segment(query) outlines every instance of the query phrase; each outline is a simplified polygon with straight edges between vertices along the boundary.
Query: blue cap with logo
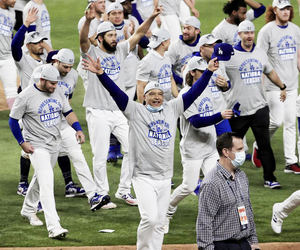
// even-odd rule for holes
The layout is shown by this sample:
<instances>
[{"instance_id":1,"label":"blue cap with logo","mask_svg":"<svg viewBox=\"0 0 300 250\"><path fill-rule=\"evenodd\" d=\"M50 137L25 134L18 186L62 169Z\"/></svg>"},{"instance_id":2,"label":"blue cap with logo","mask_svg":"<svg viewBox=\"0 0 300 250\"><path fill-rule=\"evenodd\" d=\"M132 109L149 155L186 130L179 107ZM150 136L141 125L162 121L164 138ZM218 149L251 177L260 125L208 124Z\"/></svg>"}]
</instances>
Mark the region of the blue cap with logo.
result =
<instances>
[{"instance_id":1,"label":"blue cap with logo","mask_svg":"<svg viewBox=\"0 0 300 250\"><path fill-rule=\"evenodd\" d=\"M229 61L232 55L234 55L234 51L232 45L225 43L219 43L214 46L214 51L212 55L211 59L216 58L220 61Z\"/></svg>"}]
</instances>

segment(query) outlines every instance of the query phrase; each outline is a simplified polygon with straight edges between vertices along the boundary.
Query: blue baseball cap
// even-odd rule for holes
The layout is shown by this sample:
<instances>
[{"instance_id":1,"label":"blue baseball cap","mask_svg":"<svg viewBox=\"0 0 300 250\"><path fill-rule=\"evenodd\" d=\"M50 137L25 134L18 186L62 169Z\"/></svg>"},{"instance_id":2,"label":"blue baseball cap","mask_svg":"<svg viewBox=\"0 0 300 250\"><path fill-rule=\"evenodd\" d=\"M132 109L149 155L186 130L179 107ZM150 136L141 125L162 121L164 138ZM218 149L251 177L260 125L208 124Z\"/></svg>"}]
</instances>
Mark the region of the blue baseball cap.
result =
<instances>
[{"instance_id":1,"label":"blue baseball cap","mask_svg":"<svg viewBox=\"0 0 300 250\"><path fill-rule=\"evenodd\" d=\"M216 58L220 61L229 61L232 55L234 55L234 51L232 45L225 43L219 43L214 46L214 51L212 55L211 59Z\"/></svg>"}]
</instances>

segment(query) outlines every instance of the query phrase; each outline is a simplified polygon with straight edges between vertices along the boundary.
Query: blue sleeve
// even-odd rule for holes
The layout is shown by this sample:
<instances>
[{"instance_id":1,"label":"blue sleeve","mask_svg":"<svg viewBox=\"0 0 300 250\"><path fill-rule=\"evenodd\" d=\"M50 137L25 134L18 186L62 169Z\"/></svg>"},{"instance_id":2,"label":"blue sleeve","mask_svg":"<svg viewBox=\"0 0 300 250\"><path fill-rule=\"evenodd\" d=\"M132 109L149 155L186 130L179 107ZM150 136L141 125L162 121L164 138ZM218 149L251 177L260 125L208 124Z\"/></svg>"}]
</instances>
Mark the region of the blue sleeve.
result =
<instances>
[{"instance_id":1,"label":"blue sleeve","mask_svg":"<svg viewBox=\"0 0 300 250\"><path fill-rule=\"evenodd\" d=\"M172 70L173 77L177 85L182 85L183 83L183 78L176 74L175 71Z\"/></svg>"},{"instance_id":2,"label":"blue sleeve","mask_svg":"<svg viewBox=\"0 0 300 250\"><path fill-rule=\"evenodd\" d=\"M126 93L125 93L108 77L106 73L104 73L100 75L97 75L98 78L102 84L109 92L112 97L121 111L123 111L126 109L128 102L129 99Z\"/></svg>"},{"instance_id":3,"label":"blue sleeve","mask_svg":"<svg viewBox=\"0 0 300 250\"><path fill-rule=\"evenodd\" d=\"M20 61L22 57L22 47L24 42L25 34L28 29L25 25L22 25L19 30L18 30L13 38L11 45L12 55L15 61Z\"/></svg>"},{"instance_id":4,"label":"blue sleeve","mask_svg":"<svg viewBox=\"0 0 300 250\"><path fill-rule=\"evenodd\" d=\"M137 19L140 25L141 24L143 23L143 20L138 11L136 7L136 3L133 3L132 6L132 14L136 19L137 17Z\"/></svg>"},{"instance_id":5,"label":"blue sleeve","mask_svg":"<svg viewBox=\"0 0 300 250\"><path fill-rule=\"evenodd\" d=\"M300 134L300 117L298 117L298 131Z\"/></svg>"},{"instance_id":6,"label":"blue sleeve","mask_svg":"<svg viewBox=\"0 0 300 250\"><path fill-rule=\"evenodd\" d=\"M36 25L30 25L28 28L28 32L36 31Z\"/></svg>"},{"instance_id":7,"label":"blue sleeve","mask_svg":"<svg viewBox=\"0 0 300 250\"><path fill-rule=\"evenodd\" d=\"M209 126L214 124L217 123L223 119L220 112L217 113L211 116L204 117L200 117L200 116L201 115L197 114L188 118L189 122L196 128L199 128Z\"/></svg>"},{"instance_id":8,"label":"blue sleeve","mask_svg":"<svg viewBox=\"0 0 300 250\"><path fill-rule=\"evenodd\" d=\"M186 110L200 95L204 90L208 84L213 72L206 69L202 75L193 85L188 92L187 92L182 95L184 106L184 110Z\"/></svg>"},{"instance_id":9,"label":"blue sleeve","mask_svg":"<svg viewBox=\"0 0 300 250\"><path fill-rule=\"evenodd\" d=\"M232 132L231 126L230 125L229 120L226 119L216 124L215 125L216 132L217 136L219 136L224 133L227 132Z\"/></svg>"},{"instance_id":10,"label":"blue sleeve","mask_svg":"<svg viewBox=\"0 0 300 250\"><path fill-rule=\"evenodd\" d=\"M257 18L262 15L265 11L266 9L264 5L262 3L261 6L259 8L255 9L253 9L254 11L254 17Z\"/></svg>"},{"instance_id":11,"label":"blue sleeve","mask_svg":"<svg viewBox=\"0 0 300 250\"><path fill-rule=\"evenodd\" d=\"M138 44L144 49L146 49L149 43L149 39L145 36L143 36L139 42Z\"/></svg>"},{"instance_id":12,"label":"blue sleeve","mask_svg":"<svg viewBox=\"0 0 300 250\"><path fill-rule=\"evenodd\" d=\"M63 112L64 117L66 117L72 112L74 111L72 109L68 111L64 113Z\"/></svg>"},{"instance_id":13,"label":"blue sleeve","mask_svg":"<svg viewBox=\"0 0 300 250\"><path fill-rule=\"evenodd\" d=\"M9 125L12 132L17 141L18 141L19 145L23 143L24 142L24 138L23 138L21 130L19 125L18 120L15 119L10 117L9 120Z\"/></svg>"}]
</instances>

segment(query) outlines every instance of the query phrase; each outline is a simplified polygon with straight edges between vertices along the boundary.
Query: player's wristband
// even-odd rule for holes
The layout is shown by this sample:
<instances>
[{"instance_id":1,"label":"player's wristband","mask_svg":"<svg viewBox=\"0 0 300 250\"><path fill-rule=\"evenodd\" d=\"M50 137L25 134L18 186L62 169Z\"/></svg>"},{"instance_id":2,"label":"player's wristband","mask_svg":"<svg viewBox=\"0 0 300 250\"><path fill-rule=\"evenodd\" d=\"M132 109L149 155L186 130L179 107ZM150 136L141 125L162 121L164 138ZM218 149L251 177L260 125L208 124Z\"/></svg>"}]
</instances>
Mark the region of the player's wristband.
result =
<instances>
[{"instance_id":1,"label":"player's wristband","mask_svg":"<svg viewBox=\"0 0 300 250\"><path fill-rule=\"evenodd\" d=\"M284 84L282 85L285 85L281 88L279 89L282 91L286 89L286 85Z\"/></svg>"},{"instance_id":2,"label":"player's wristband","mask_svg":"<svg viewBox=\"0 0 300 250\"><path fill-rule=\"evenodd\" d=\"M76 131L82 131L82 129L80 123L77 121L72 124L72 128Z\"/></svg>"}]
</instances>

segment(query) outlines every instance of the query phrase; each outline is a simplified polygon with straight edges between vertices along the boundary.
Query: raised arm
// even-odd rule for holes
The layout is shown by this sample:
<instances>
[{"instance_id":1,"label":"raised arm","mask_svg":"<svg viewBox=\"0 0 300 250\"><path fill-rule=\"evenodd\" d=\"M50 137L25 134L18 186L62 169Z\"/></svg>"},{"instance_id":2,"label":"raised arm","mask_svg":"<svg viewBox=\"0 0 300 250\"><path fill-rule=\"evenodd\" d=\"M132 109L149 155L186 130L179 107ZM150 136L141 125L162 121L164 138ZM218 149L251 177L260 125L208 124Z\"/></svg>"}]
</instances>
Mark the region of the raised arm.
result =
<instances>
[{"instance_id":1,"label":"raised arm","mask_svg":"<svg viewBox=\"0 0 300 250\"><path fill-rule=\"evenodd\" d=\"M189 122L196 128L199 128L208 126L213 125L223 120L224 119L230 119L233 115L233 111L231 110L224 110L224 111L216 113L216 114L210 116L204 117L202 117L198 114L192 116L188 118Z\"/></svg>"},{"instance_id":2,"label":"raised arm","mask_svg":"<svg viewBox=\"0 0 300 250\"><path fill-rule=\"evenodd\" d=\"M264 13L266 9L264 5L260 3L253 0L245 0L245 2L248 6L252 8L254 12L254 18L258 18L260 16Z\"/></svg>"},{"instance_id":3,"label":"raised arm","mask_svg":"<svg viewBox=\"0 0 300 250\"><path fill-rule=\"evenodd\" d=\"M186 110L198 97L204 90L208 84L211 77L214 71L218 69L219 65L219 63L217 60L217 58L213 58L215 59L210 60L207 68L202 75L193 85L190 90L182 95L184 106L184 110Z\"/></svg>"},{"instance_id":4,"label":"raised arm","mask_svg":"<svg viewBox=\"0 0 300 250\"><path fill-rule=\"evenodd\" d=\"M190 9L194 16L197 16L195 17L199 18L199 12L195 7L195 2L192 0L184 0L184 1L186 4Z\"/></svg>"},{"instance_id":5,"label":"raised arm","mask_svg":"<svg viewBox=\"0 0 300 250\"><path fill-rule=\"evenodd\" d=\"M25 21L24 24L23 24L15 35L12 41L11 46L12 51L12 55L15 61L20 61L22 57L22 47L24 43L24 40L26 31L28 31L29 26L37 20L38 16L37 17L38 9L36 8L30 8L29 11Z\"/></svg>"},{"instance_id":6,"label":"raised arm","mask_svg":"<svg viewBox=\"0 0 300 250\"><path fill-rule=\"evenodd\" d=\"M89 50L90 46L90 41L88 37L90 25L91 22L96 16L95 8L94 3L90 3L92 4L89 4L85 12L85 15L86 19L80 31L80 47L82 52L85 53Z\"/></svg>"},{"instance_id":7,"label":"raised arm","mask_svg":"<svg viewBox=\"0 0 300 250\"><path fill-rule=\"evenodd\" d=\"M142 38L146 34L155 18L162 12L162 7L157 5L159 4L157 3L154 4L154 9L152 15L140 25L136 32L130 37L129 41L130 47L130 51L133 50Z\"/></svg>"},{"instance_id":8,"label":"raised arm","mask_svg":"<svg viewBox=\"0 0 300 250\"><path fill-rule=\"evenodd\" d=\"M99 57L96 62L87 54L89 60L83 59L83 63L82 64L84 69L96 74L99 80L103 86L107 89L114 100L121 111L123 111L126 109L129 99L126 93L123 92L106 74L101 67L100 61Z\"/></svg>"}]
</instances>

